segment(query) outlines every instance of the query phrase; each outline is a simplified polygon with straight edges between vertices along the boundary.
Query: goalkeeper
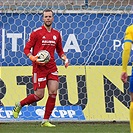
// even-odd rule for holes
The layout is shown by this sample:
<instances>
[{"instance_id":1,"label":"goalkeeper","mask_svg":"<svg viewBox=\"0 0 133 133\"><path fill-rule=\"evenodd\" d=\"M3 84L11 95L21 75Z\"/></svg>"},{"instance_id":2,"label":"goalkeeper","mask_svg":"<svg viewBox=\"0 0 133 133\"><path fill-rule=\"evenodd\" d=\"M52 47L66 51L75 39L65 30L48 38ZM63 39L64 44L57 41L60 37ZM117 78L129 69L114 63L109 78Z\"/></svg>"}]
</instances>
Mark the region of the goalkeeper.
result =
<instances>
[{"instance_id":1,"label":"goalkeeper","mask_svg":"<svg viewBox=\"0 0 133 133\"><path fill-rule=\"evenodd\" d=\"M44 25L36 29L32 32L28 41L24 49L24 52L29 58L32 62L33 66L33 82L34 94L31 94L24 99L19 102L15 104L15 106L13 110L13 114L14 118L17 118L21 109L23 106L33 104L31 103L39 101L44 97L45 89L44 89L46 86L47 85L49 96L46 103L46 106L43 120L41 124L42 127L55 127L55 125L51 124L49 120L51 114L55 106L57 92L59 84L58 78L58 74L57 67L55 62L54 55L55 50L56 50L59 56L64 62L66 68L67 68L69 64L68 60L63 51L62 45L61 36L59 32L53 28L52 29L52 24L54 19L53 12L53 11L48 9L43 11L43 17ZM51 57L49 62L45 64L40 64L37 59L39 59L36 57L37 53L41 50L47 50L50 54ZM30 51L32 47L32 54Z\"/></svg>"},{"instance_id":2,"label":"goalkeeper","mask_svg":"<svg viewBox=\"0 0 133 133\"><path fill-rule=\"evenodd\" d=\"M122 70L121 79L123 82L124 83L128 82L127 81L128 76L127 73L127 67L130 56L130 54L133 42L133 25L129 26L128 26L125 33L124 44L124 48L122 56ZM130 107L130 125L131 133L133 133L133 66L132 68L132 73L130 79L130 94L131 98Z\"/></svg>"}]
</instances>

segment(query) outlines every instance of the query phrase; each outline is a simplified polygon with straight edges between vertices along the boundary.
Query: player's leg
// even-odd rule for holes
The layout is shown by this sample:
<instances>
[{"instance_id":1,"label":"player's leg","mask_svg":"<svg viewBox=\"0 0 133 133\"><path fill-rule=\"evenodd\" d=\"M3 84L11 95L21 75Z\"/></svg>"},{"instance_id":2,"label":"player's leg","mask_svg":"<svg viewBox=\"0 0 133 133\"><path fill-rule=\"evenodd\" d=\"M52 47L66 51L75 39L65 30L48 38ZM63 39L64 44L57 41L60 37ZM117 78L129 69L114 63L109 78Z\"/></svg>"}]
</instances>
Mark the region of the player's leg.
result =
<instances>
[{"instance_id":1,"label":"player's leg","mask_svg":"<svg viewBox=\"0 0 133 133\"><path fill-rule=\"evenodd\" d=\"M29 105L42 99L44 97L39 94L44 94L44 89L38 89L33 93L35 94L31 94L22 100L18 103L16 103L14 109L13 110L13 114L14 118L18 118L19 113L22 107L26 105Z\"/></svg>"},{"instance_id":2,"label":"player's leg","mask_svg":"<svg viewBox=\"0 0 133 133\"><path fill-rule=\"evenodd\" d=\"M44 96L44 89L46 85L46 80L42 80L44 81L42 83L41 80L38 80L43 78L39 78L41 77L36 75L38 74L34 74L33 78L34 80L33 79L34 94L31 94L22 100L18 103L16 103L14 109L13 110L13 114L14 118L17 118L22 107L26 105L29 105L33 103L41 100Z\"/></svg>"},{"instance_id":3,"label":"player's leg","mask_svg":"<svg viewBox=\"0 0 133 133\"><path fill-rule=\"evenodd\" d=\"M133 67L132 69L132 74L130 78L130 94L131 98L130 107L130 125L131 133L133 133Z\"/></svg>"},{"instance_id":4,"label":"player's leg","mask_svg":"<svg viewBox=\"0 0 133 133\"><path fill-rule=\"evenodd\" d=\"M133 133L133 93L130 94L131 96L130 109L130 125L131 133Z\"/></svg>"},{"instance_id":5,"label":"player's leg","mask_svg":"<svg viewBox=\"0 0 133 133\"><path fill-rule=\"evenodd\" d=\"M47 84L49 96L46 103L45 111L44 118L42 122L41 126L54 127L56 126L52 124L49 122L49 120L50 116L55 106L57 92L59 84L58 81L58 77L59 76L50 74L49 76L48 74L48 83Z\"/></svg>"}]
</instances>

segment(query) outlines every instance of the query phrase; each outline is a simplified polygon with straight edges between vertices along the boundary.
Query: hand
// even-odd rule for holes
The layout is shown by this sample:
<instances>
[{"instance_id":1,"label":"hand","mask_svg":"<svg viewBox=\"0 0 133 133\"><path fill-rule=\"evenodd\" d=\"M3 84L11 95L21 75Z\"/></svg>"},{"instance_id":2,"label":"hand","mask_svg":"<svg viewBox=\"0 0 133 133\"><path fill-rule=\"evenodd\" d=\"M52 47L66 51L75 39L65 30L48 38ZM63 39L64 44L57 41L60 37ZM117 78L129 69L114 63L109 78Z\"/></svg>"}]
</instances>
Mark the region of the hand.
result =
<instances>
[{"instance_id":1,"label":"hand","mask_svg":"<svg viewBox=\"0 0 133 133\"><path fill-rule=\"evenodd\" d=\"M33 62L37 63L38 65L43 66L46 64L42 62L39 62L43 59L38 59L38 56L29 55L29 59Z\"/></svg>"},{"instance_id":2,"label":"hand","mask_svg":"<svg viewBox=\"0 0 133 133\"><path fill-rule=\"evenodd\" d=\"M127 82L127 78L128 78L127 72L122 72L121 77L122 82L125 83Z\"/></svg>"},{"instance_id":3,"label":"hand","mask_svg":"<svg viewBox=\"0 0 133 133\"><path fill-rule=\"evenodd\" d=\"M64 60L65 67L66 69L69 65L69 60L66 58L65 62Z\"/></svg>"},{"instance_id":4,"label":"hand","mask_svg":"<svg viewBox=\"0 0 133 133\"><path fill-rule=\"evenodd\" d=\"M38 58L38 56L29 55L29 59L33 62L36 62Z\"/></svg>"},{"instance_id":5,"label":"hand","mask_svg":"<svg viewBox=\"0 0 133 133\"><path fill-rule=\"evenodd\" d=\"M66 69L69 65L69 61L68 58L64 55L63 54L61 58L64 62L65 66Z\"/></svg>"}]
</instances>

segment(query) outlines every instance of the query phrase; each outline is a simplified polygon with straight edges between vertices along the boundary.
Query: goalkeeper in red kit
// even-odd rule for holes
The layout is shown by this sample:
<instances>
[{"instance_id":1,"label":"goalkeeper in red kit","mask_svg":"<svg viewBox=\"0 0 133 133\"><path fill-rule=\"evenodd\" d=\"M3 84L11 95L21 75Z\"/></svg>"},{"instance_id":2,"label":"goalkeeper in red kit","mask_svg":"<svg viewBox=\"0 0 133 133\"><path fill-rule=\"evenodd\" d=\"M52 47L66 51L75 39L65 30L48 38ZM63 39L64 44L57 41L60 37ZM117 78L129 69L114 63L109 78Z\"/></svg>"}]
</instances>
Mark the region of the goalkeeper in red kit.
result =
<instances>
[{"instance_id":1,"label":"goalkeeper in red kit","mask_svg":"<svg viewBox=\"0 0 133 133\"><path fill-rule=\"evenodd\" d=\"M69 64L68 60L63 51L61 37L60 33L52 27L52 23L54 19L53 12L53 11L48 9L43 11L43 17L44 25L34 30L30 35L30 37L24 49L24 52L29 58L32 62L33 66L33 82L34 94L31 94L24 99L20 101L21 102L15 104L15 106L13 110L13 114L14 118L17 118L21 109L23 106L32 104L34 102L40 101L44 96L45 91L45 87L47 86L49 95L46 104L45 111L43 120L41 124L42 127L55 127L55 125L51 124L49 120L51 114L55 106L56 97L59 84L58 81L58 72L54 57L55 50L56 50L59 56L64 62L65 67L67 68ZM45 64L40 64L37 59L38 59L37 54L40 50L46 50L50 53L50 57L51 57L49 62ZM30 51L32 47L32 52L30 52Z\"/></svg>"}]
</instances>

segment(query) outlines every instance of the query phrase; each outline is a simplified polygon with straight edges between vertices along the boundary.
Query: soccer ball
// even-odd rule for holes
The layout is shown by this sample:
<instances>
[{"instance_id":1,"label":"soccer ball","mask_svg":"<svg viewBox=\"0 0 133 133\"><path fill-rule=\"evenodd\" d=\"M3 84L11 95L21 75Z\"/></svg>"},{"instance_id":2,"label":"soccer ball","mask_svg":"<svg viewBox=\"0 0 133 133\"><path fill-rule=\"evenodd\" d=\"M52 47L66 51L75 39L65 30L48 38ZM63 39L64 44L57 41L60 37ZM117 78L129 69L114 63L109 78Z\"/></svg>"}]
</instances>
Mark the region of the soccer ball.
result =
<instances>
[{"instance_id":1,"label":"soccer ball","mask_svg":"<svg viewBox=\"0 0 133 133\"><path fill-rule=\"evenodd\" d=\"M37 55L38 57L37 61L41 63L48 63L50 59L50 55L48 51L44 50L40 50L42 51L39 51Z\"/></svg>"}]
</instances>

